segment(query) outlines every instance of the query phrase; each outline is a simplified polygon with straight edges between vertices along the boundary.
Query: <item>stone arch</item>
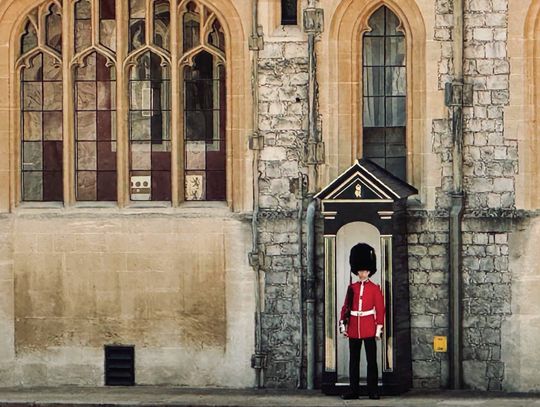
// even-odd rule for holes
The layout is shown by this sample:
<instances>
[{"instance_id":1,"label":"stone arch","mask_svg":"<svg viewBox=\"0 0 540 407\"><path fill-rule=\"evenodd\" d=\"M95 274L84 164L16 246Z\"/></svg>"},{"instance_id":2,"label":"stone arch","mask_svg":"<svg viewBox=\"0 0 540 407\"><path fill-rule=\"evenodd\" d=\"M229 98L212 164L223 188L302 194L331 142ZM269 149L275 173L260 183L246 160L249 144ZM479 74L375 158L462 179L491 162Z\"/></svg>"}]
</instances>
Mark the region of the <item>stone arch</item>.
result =
<instances>
[{"instance_id":1,"label":"stone arch","mask_svg":"<svg viewBox=\"0 0 540 407\"><path fill-rule=\"evenodd\" d=\"M425 76L426 33L424 20L415 0L369 0L361 2L350 0L345 0L339 4L330 22L329 35L330 54L328 71L336 73L335 78L328 81L336 84L329 89L328 100L335 102L329 108L329 117L335 118L330 129L331 139L325 140L329 145L328 176L331 178L349 166L361 153L361 144L358 136L361 132L362 124L362 58L362 35L368 28L368 19L380 6L386 6L400 19L406 36L407 56L407 181L422 191L424 174L423 163L423 153L425 133L425 107L426 93Z\"/></svg>"},{"instance_id":2,"label":"stone arch","mask_svg":"<svg viewBox=\"0 0 540 407\"><path fill-rule=\"evenodd\" d=\"M247 142L245 143L246 134L249 134L253 127L250 83L249 78L249 57L246 46L248 33L239 11L232 0L222 0L214 1L200 0L198 1L214 11L223 27L226 43L227 76L226 85L229 90L227 97L227 119L226 132L229 145L227 151L227 202L230 208L235 211L250 210L252 198L252 174L244 170L249 167ZM15 64L17 59L19 35L28 13L37 6L34 0L7 0L0 7L0 56L7 64L0 71L0 91L2 96L0 100L0 119L9 125L0 130L0 212L11 211L18 203L17 193L18 173L16 155L18 135L18 104L17 75ZM177 6L181 1L172 1Z\"/></svg>"},{"instance_id":3,"label":"stone arch","mask_svg":"<svg viewBox=\"0 0 540 407\"><path fill-rule=\"evenodd\" d=\"M540 155L538 137L540 133L540 64L538 60L540 56L540 0L532 0L528 8L525 16L517 18L510 18L511 14L523 12L523 7L519 10L509 7L509 37L508 50L512 68L522 68L521 72L514 70L510 76L510 111L506 108L505 121L505 137L517 138L519 147L519 174L516 180L516 206L528 209L535 209L540 207L540 191L538 191L539 183L537 176L540 164ZM525 23L519 36L513 34L512 21L523 21L523 17ZM521 60L525 63L513 63ZM525 124L520 125L523 120Z\"/></svg>"}]
</instances>

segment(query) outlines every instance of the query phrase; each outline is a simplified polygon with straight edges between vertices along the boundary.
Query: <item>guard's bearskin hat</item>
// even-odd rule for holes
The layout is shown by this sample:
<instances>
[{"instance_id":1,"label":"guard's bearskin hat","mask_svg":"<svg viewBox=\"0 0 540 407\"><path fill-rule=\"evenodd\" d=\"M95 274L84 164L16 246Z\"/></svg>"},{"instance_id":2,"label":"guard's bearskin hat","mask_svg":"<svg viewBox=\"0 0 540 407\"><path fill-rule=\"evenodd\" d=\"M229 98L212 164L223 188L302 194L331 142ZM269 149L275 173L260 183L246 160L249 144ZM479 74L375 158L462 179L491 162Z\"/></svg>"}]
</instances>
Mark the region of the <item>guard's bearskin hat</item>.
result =
<instances>
[{"instance_id":1,"label":"guard's bearskin hat","mask_svg":"<svg viewBox=\"0 0 540 407\"><path fill-rule=\"evenodd\" d=\"M351 273L357 275L359 270L368 270L370 278L376 271L376 256L375 251L370 245L363 243L358 243L351 249L350 254L349 261L351 269Z\"/></svg>"}]
</instances>

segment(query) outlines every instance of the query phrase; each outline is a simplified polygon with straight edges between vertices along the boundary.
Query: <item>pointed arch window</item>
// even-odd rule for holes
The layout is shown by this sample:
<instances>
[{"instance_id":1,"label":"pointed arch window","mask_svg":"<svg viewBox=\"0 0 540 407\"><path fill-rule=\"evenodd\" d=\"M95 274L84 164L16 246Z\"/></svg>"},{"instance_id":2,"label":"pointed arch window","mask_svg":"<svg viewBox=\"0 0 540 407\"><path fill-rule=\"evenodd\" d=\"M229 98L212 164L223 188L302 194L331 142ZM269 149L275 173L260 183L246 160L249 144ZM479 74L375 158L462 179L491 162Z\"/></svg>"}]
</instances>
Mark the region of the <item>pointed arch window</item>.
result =
<instances>
[{"instance_id":1,"label":"pointed arch window","mask_svg":"<svg viewBox=\"0 0 540 407\"><path fill-rule=\"evenodd\" d=\"M21 31L17 65L20 87L20 201L115 201L119 199L123 202L147 200L180 202L186 200L226 200L226 53L225 34L220 21L211 9L195 0L130 0L120 3L116 0L51 0L29 12ZM69 26L70 38L61 38Z\"/></svg>"},{"instance_id":2,"label":"pointed arch window","mask_svg":"<svg viewBox=\"0 0 540 407\"><path fill-rule=\"evenodd\" d=\"M371 16L368 23L371 30L364 34L363 41L363 156L372 160L401 179L406 181L406 124L407 118L406 103L407 95L406 72L406 54L405 37L398 18L388 7L382 6Z\"/></svg>"},{"instance_id":3,"label":"pointed arch window","mask_svg":"<svg viewBox=\"0 0 540 407\"><path fill-rule=\"evenodd\" d=\"M225 95L225 60L224 56L225 44L223 30L215 15L204 7L193 2L188 2L184 11L183 20L182 41L184 53L181 59L183 82L183 137L185 156L184 160L185 188L184 194L186 200L225 200L226 175L225 170L226 155L225 132L225 116L226 112Z\"/></svg>"},{"instance_id":4,"label":"pointed arch window","mask_svg":"<svg viewBox=\"0 0 540 407\"><path fill-rule=\"evenodd\" d=\"M63 136L62 113L63 108L62 63L62 26L61 7L57 2L53 2L34 11L28 16L21 39L21 56L18 63L20 84L20 127L21 193L21 201L63 201Z\"/></svg>"}]
</instances>

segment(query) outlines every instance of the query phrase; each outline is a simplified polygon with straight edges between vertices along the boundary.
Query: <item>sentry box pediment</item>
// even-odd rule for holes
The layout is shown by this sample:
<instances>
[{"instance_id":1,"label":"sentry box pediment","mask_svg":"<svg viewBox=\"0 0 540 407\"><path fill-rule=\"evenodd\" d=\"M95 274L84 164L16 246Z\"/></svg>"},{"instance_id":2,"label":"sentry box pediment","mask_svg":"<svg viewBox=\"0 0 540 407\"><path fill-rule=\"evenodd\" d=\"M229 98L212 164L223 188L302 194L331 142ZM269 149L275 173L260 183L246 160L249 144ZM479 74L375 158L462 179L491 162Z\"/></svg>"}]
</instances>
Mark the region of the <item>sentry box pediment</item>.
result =
<instances>
[{"instance_id":1,"label":"sentry box pediment","mask_svg":"<svg viewBox=\"0 0 540 407\"><path fill-rule=\"evenodd\" d=\"M395 204L402 202L407 197L418 193L417 189L398 178L383 168L368 159L358 159L354 164L318 193L314 196L322 201L322 212L326 219L331 220L340 214L349 221L360 220L368 221L385 220L391 219L395 209Z\"/></svg>"},{"instance_id":2,"label":"sentry box pediment","mask_svg":"<svg viewBox=\"0 0 540 407\"><path fill-rule=\"evenodd\" d=\"M396 201L418 193L417 189L396 177L386 170L368 159L358 159L353 165L339 176L315 196L323 201L346 201L353 200L354 202L370 200L387 201Z\"/></svg>"}]
</instances>

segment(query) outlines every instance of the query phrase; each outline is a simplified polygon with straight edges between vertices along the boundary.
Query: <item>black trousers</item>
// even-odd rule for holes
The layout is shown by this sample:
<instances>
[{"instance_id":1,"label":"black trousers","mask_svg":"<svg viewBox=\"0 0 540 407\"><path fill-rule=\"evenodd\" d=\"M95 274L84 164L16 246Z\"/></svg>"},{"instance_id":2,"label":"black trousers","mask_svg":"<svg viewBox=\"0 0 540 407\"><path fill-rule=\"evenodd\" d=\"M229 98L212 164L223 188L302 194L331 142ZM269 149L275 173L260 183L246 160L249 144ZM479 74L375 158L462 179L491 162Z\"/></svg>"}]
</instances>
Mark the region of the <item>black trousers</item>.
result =
<instances>
[{"instance_id":1,"label":"black trousers","mask_svg":"<svg viewBox=\"0 0 540 407\"><path fill-rule=\"evenodd\" d=\"M375 337L361 339L349 338L349 352L350 350L349 361L350 389L352 393L359 393L360 354L362 345L364 341L367 363L367 385L369 394L374 394L378 392L378 375L377 356L376 341Z\"/></svg>"}]
</instances>

